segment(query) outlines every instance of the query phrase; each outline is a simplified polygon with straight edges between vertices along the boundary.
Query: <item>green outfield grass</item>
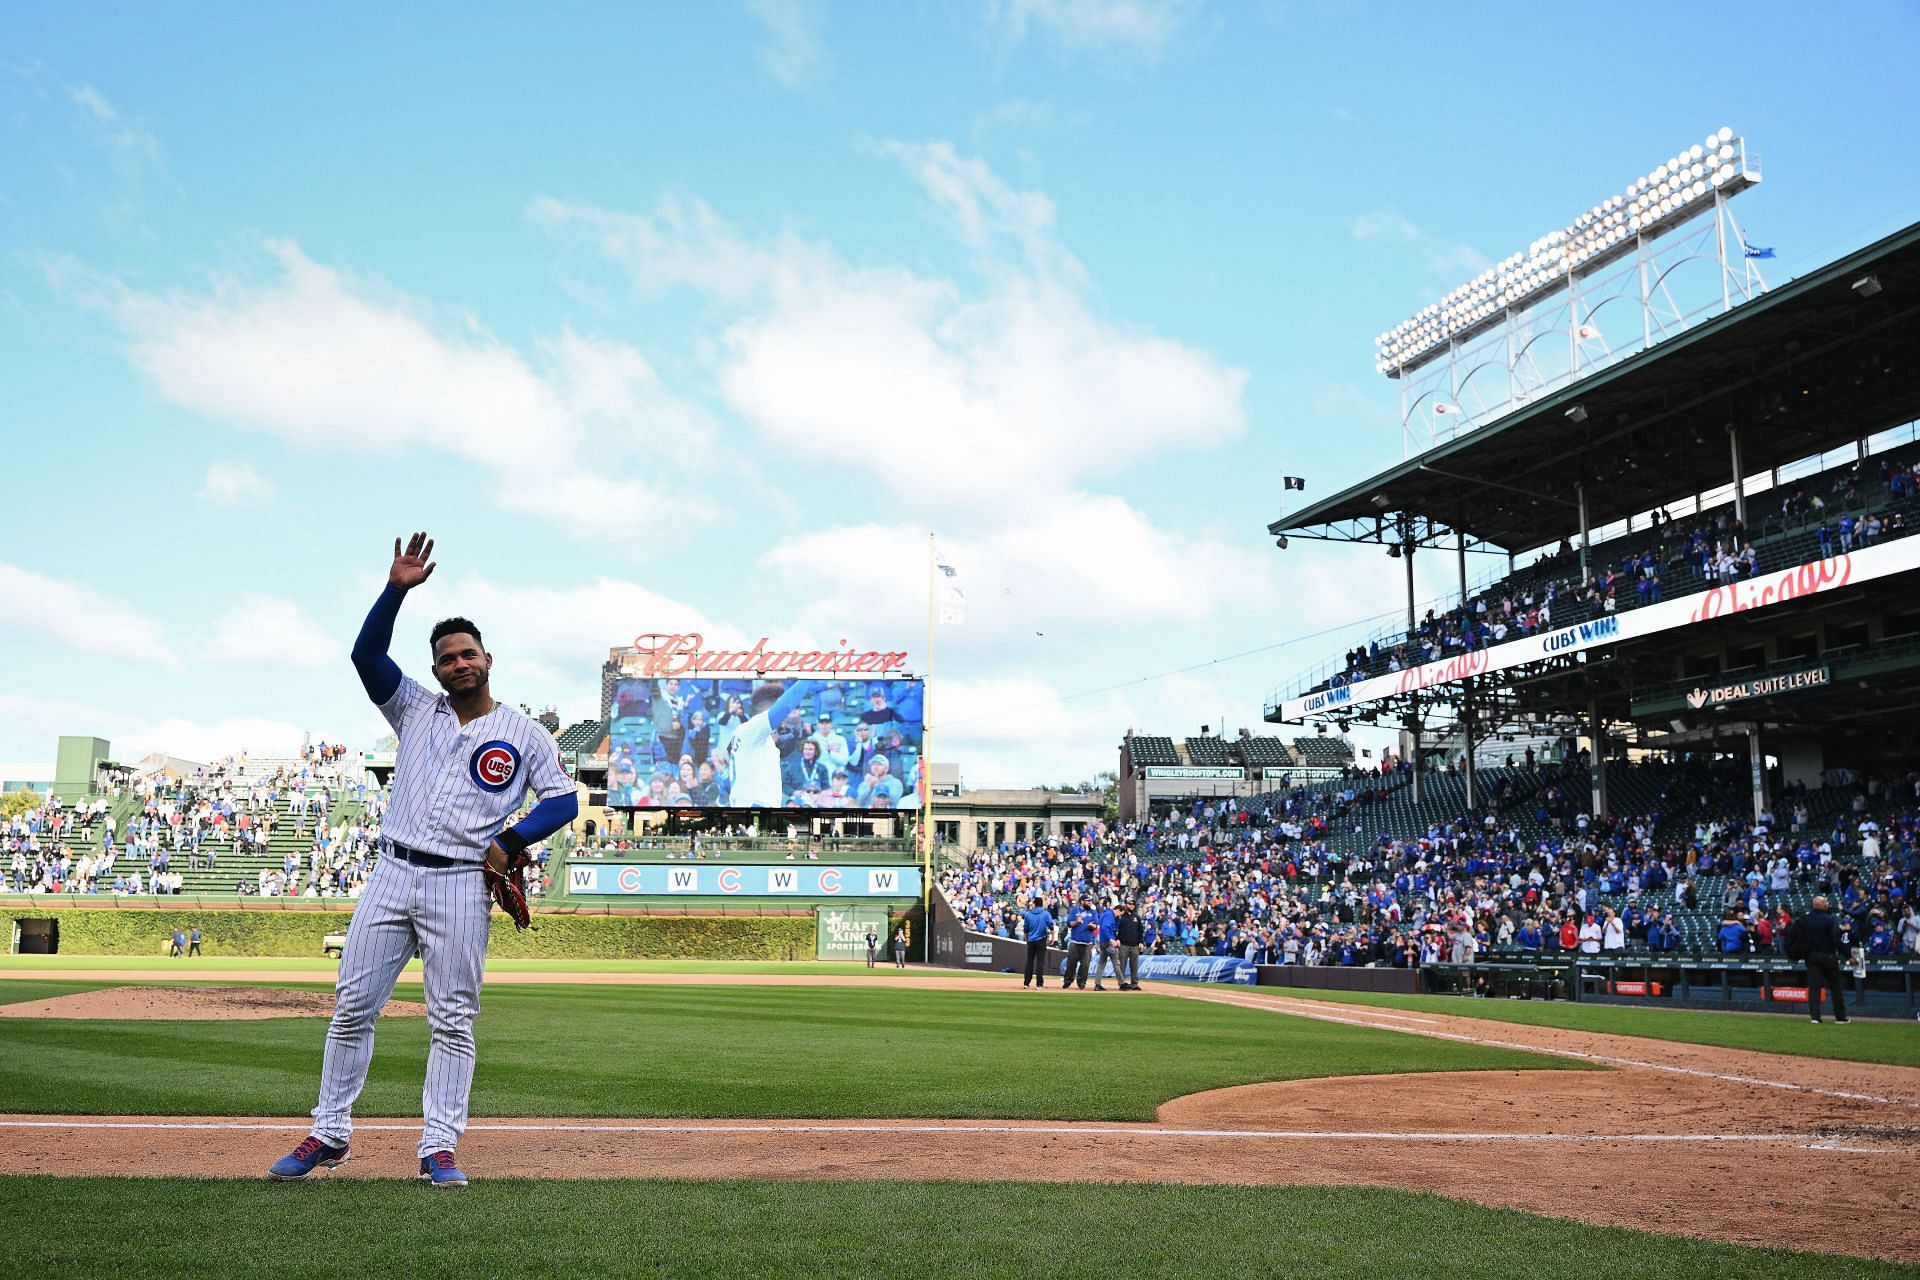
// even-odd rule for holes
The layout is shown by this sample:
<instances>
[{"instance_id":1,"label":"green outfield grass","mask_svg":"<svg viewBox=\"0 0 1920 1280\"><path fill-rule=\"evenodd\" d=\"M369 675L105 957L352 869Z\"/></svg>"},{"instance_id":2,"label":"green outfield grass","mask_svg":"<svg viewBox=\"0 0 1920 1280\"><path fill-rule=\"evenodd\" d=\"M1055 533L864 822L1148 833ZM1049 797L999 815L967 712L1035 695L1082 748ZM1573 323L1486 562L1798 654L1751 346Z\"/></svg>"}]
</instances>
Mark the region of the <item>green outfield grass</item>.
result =
<instances>
[{"instance_id":1,"label":"green outfield grass","mask_svg":"<svg viewBox=\"0 0 1920 1280\"><path fill-rule=\"evenodd\" d=\"M1578 1067L1568 1059L1429 1039L1149 994L1003 990L939 991L894 984L869 987L643 986L499 986L487 991L476 1030L480 1048L473 1111L486 1116L948 1117L1152 1120L1160 1102L1191 1092L1264 1080L1418 1071ZM326 1020L288 1017L261 1021L117 1022L27 1019L0 1022L0 1112L297 1115L313 1104ZM416 1115L429 1031L423 1018L383 1020L361 1115ZM36 999L114 984L22 979L0 983L0 1001Z\"/></svg>"},{"instance_id":2,"label":"green outfield grass","mask_svg":"<svg viewBox=\"0 0 1920 1280\"><path fill-rule=\"evenodd\" d=\"M1915 1276L1917 1268L1599 1228L1400 1191L1354 1188L908 1182L480 1181L464 1192L441 1192L407 1182L320 1182L314 1185L178 1179L45 1179L0 1177L0 1199L10 1210L0 1241L10 1274L168 1280L191 1274L241 1278L297 1274L413 1277L450 1274L469 1280L526 1275L724 1277L744 1276L1217 1277L1513 1277L1528 1280L1727 1280L1791 1280ZM1836 1223L1829 1231L1870 1230L1868 1223Z\"/></svg>"},{"instance_id":3,"label":"green outfield grass","mask_svg":"<svg viewBox=\"0 0 1920 1280\"><path fill-rule=\"evenodd\" d=\"M1804 1014L1744 1013L1570 1003L1267 988L1265 994L1478 1018L1494 1021L1626 1035L1728 1048L1774 1052L1869 1063L1920 1067L1920 1021L1855 1017L1846 1027L1827 1022L1816 1028Z\"/></svg>"},{"instance_id":4,"label":"green outfield grass","mask_svg":"<svg viewBox=\"0 0 1920 1280\"><path fill-rule=\"evenodd\" d=\"M529 973L616 973L829 975L879 977L897 980L955 976L1007 980L1017 975L914 966L903 970L894 968L889 958L870 970L864 962L586 959L501 959L488 959L488 972ZM41 971L137 970L168 978L191 978L198 972L245 971L333 976L337 971L338 960L321 957L273 957L205 956L179 959L146 956L36 955L0 955L0 971ZM405 972L417 976L422 968L417 960L408 965Z\"/></svg>"}]
</instances>

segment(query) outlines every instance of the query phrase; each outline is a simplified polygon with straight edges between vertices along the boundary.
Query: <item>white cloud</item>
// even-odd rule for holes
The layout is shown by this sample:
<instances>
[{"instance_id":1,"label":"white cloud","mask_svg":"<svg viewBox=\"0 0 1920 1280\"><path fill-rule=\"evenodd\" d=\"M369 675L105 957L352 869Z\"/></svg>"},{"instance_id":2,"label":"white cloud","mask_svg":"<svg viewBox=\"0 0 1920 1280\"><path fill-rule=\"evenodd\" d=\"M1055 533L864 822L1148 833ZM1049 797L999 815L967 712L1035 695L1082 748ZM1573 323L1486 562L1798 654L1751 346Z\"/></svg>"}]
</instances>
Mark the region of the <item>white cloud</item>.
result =
<instances>
[{"instance_id":1,"label":"white cloud","mask_svg":"<svg viewBox=\"0 0 1920 1280\"><path fill-rule=\"evenodd\" d=\"M210 722L175 716L152 718L131 709L104 708L76 702L17 695L0 695L0 719L49 743L60 734L98 736L108 740L115 761L133 763L150 753L164 752L201 763L210 763L244 751L256 756L296 756L306 730L293 722L255 716L227 716ZM312 740L341 741L353 736L312 729ZM354 741L371 742L371 737L361 736Z\"/></svg>"},{"instance_id":2,"label":"white cloud","mask_svg":"<svg viewBox=\"0 0 1920 1280\"><path fill-rule=\"evenodd\" d=\"M133 664L173 670L182 666L179 658L168 645L159 622L89 587L0 562L0 630L11 630L78 651L106 656Z\"/></svg>"},{"instance_id":3,"label":"white cloud","mask_svg":"<svg viewBox=\"0 0 1920 1280\"><path fill-rule=\"evenodd\" d=\"M135 173L147 167L160 168L163 162L161 147L157 139L139 122L126 118L101 92L90 84L68 88L68 97L78 107L96 137L124 168Z\"/></svg>"},{"instance_id":4,"label":"white cloud","mask_svg":"<svg viewBox=\"0 0 1920 1280\"><path fill-rule=\"evenodd\" d=\"M823 5L817 0L746 0L746 9L764 28L765 38L756 52L761 64L778 84L790 89L798 89L818 80L825 72L826 55L821 42L821 30L824 18Z\"/></svg>"},{"instance_id":5,"label":"white cloud","mask_svg":"<svg viewBox=\"0 0 1920 1280\"><path fill-rule=\"evenodd\" d=\"M1406 244L1417 248L1428 270L1440 276L1466 278L1477 274L1491 265L1491 261L1469 244L1445 240L1418 226L1396 209L1388 207L1364 212L1356 216L1352 226L1352 236L1358 240Z\"/></svg>"},{"instance_id":6,"label":"white cloud","mask_svg":"<svg viewBox=\"0 0 1920 1280\"><path fill-rule=\"evenodd\" d=\"M437 333L425 308L307 258L294 244L271 244L279 277L257 284L226 282L205 296L166 296L129 290L97 278L83 283L114 310L131 335L133 360L167 399L197 412L309 447L372 453L430 450L467 460L494 476L493 499L503 507L553 518L585 532L598 532L605 504L619 503L637 519L683 517L691 507L633 476L609 471L603 441L619 434L691 437L694 453L709 433L703 413L669 394L644 356L627 346L566 333L538 344L534 359L480 331L454 338Z\"/></svg>"},{"instance_id":7,"label":"white cloud","mask_svg":"<svg viewBox=\"0 0 1920 1280\"><path fill-rule=\"evenodd\" d=\"M1167 54L1201 9L1198 0L986 0L985 18L989 28L1009 43L1019 43L1036 31L1070 52L1155 62Z\"/></svg>"},{"instance_id":8,"label":"white cloud","mask_svg":"<svg viewBox=\"0 0 1920 1280\"><path fill-rule=\"evenodd\" d=\"M285 671L322 671L342 668L346 660L345 647L295 603L287 599L249 593L218 613L206 656L214 664Z\"/></svg>"},{"instance_id":9,"label":"white cloud","mask_svg":"<svg viewBox=\"0 0 1920 1280\"><path fill-rule=\"evenodd\" d=\"M551 228L584 230L646 290L693 287L737 314L713 344L721 396L768 443L790 455L811 459L832 451L918 501L996 508L1029 504L1038 490L1067 491L1082 477L1122 467L1170 447L1204 448L1238 435L1246 426L1242 395L1247 375L1199 349L1097 316L1084 295L1081 267L1057 240L1053 205L1041 194L1016 190L979 162L938 143L886 144L982 261L982 283L975 287L893 266L852 266L827 247L779 236L756 244L695 199L668 199L653 214L625 214L547 199L534 202L533 216Z\"/></svg>"},{"instance_id":10,"label":"white cloud","mask_svg":"<svg viewBox=\"0 0 1920 1280\"><path fill-rule=\"evenodd\" d=\"M941 552L957 570L967 598L967 624L953 639L976 652L1015 646L1015 653L1032 654L1032 639L1053 639L1054 647L1098 638L1116 625L1140 629L1164 623L1188 623L1252 609L1270 600L1274 563L1256 549L1162 529L1118 496L1078 492L1051 496L1005 513L969 532L941 540ZM761 563L804 592L803 622L822 634L838 619L857 617L880 634L916 635L924 627L927 574L927 530L905 525L833 527L800 535L768 550Z\"/></svg>"},{"instance_id":11,"label":"white cloud","mask_svg":"<svg viewBox=\"0 0 1920 1280\"><path fill-rule=\"evenodd\" d=\"M215 462L210 465L197 496L202 500L229 507L266 505L277 495L277 486L246 463Z\"/></svg>"}]
</instances>

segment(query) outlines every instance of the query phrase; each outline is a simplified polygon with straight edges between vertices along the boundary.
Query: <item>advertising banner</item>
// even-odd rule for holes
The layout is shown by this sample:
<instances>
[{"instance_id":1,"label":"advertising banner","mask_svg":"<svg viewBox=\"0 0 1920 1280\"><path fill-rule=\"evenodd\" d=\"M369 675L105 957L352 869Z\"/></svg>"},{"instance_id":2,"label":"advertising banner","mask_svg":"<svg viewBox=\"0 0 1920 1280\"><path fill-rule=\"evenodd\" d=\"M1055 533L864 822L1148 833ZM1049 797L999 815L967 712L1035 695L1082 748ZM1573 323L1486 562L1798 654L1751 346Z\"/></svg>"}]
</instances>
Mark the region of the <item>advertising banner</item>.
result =
<instances>
[{"instance_id":1,"label":"advertising banner","mask_svg":"<svg viewBox=\"0 0 1920 1280\"><path fill-rule=\"evenodd\" d=\"M1143 979L1167 979L1252 985L1256 983L1258 966L1247 960L1229 957L1195 956L1142 956L1140 970Z\"/></svg>"},{"instance_id":2,"label":"advertising banner","mask_svg":"<svg viewBox=\"0 0 1920 1280\"><path fill-rule=\"evenodd\" d=\"M616 808L721 809L782 808L866 811L916 808L924 730L924 683L914 678L810 679L783 680L754 677L671 676L649 679L623 678L613 684L609 730L607 804Z\"/></svg>"},{"instance_id":3,"label":"advertising banner","mask_svg":"<svg viewBox=\"0 0 1920 1280\"><path fill-rule=\"evenodd\" d=\"M741 865L689 862L655 863L610 863L595 859L570 861L567 868L569 894L610 896L767 897L791 896L799 899L828 897L901 899L921 896L921 869L910 866L868 867L825 865L812 863Z\"/></svg>"},{"instance_id":4,"label":"advertising banner","mask_svg":"<svg viewBox=\"0 0 1920 1280\"><path fill-rule=\"evenodd\" d=\"M890 944L888 913L884 907L851 904L823 906L816 911L817 936L816 941L816 958L823 960L865 961L866 957L866 935L870 932L877 938L879 953L884 954Z\"/></svg>"},{"instance_id":5,"label":"advertising banner","mask_svg":"<svg viewBox=\"0 0 1920 1280\"><path fill-rule=\"evenodd\" d=\"M1831 683L1830 667L1821 667L1781 675L1749 679L1722 686L1698 686L1687 693L1687 703L1694 710L1710 709L1745 700L1826 687Z\"/></svg>"},{"instance_id":6,"label":"advertising banner","mask_svg":"<svg viewBox=\"0 0 1920 1280\"><path fill-rule=\"evenodd\" d=\"M1604 615L1582 623L1494 645L1439 661L1282 701L1279 708L1281 720L1292 721L1309 714L1356 705L1554 657L1600 649L1627 640L1694 625L1920 568L1920 537L1907 537L1696 593L1649 604L1626 613Z\"/></svg>"},{"instance_id":7,"label":"advertising banner","mask_svg":"<svg viewBox=\"0 0 1920 1280\"><path fill-rule=\"evenodd\" d=\"M1147 779L1195 780L1216 780L1239 781L1245 777L1244 769L1236 767L1164 766L1150 766L1143 770Z\"/></svg>"}]
</instances>

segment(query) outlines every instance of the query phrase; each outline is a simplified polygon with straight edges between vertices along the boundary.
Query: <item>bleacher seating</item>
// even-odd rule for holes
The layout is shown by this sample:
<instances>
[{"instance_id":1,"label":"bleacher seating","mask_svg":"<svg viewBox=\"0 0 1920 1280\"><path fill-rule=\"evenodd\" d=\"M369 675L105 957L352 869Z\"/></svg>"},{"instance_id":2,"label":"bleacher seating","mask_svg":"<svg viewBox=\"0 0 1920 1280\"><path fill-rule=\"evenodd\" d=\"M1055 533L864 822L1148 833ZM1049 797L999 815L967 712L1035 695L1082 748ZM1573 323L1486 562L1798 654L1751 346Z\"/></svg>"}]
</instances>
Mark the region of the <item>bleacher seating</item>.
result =
<instances>
[{"instance_id":1,"label":"bleacher seating","mask_svg":"<svg viewBox=\"0 0 1920 1280\"><path fill-rule=\"evenodd\" d=\"M557 736L557 744L564 758L581 751L592 751L608 733L608 721L601 719L580 720L566 728Z\"/></svg>"},{"instance_id":2,"label":"bleacher seating","mask_svg":"<svg viewBox=\"0 0 1920 1280\"><path fill-rule=\"evenodd\" d=\"M1189 763L1196 766L1231 766L1233 762L1228 746L1224 739L1217 737L1186 737L1185 743Z\"/></svg>"},{"instance_id":3,"label":"bleacher seating","mask_svg":"<svg viewBox=\"0 0 1920 1280\"><path fill-rule=\"evenodd\" d=\"M1299 763L1304 766L1324 768L1341 768L1351 764L1353 759L1351 749L1343 738L1328 736L1309 735L1296 738L1293 745Z\"/></svg>"},{"instance_id":4,"label":"bleacher seating","mask_svg":"<svg viewBox=\"0 0 1920 1280\"><path fill-rule=\"evenodd\" d=\"M1859 544L1857 534L1842 534L1842 519L1857 525L1871 515L1882 522L1878 542L1905 536L1920 528L1920 489L1911 481L1920 446L1909 446L1858 462L1850 462L1809 477L1783 481L1778 488L1749 498L1745 529L1734 520L1732 502L1630 531L1592 546L1588 556L1589 577L1582 579L1579 552L1568 545L1469 593L1477 629L1486 627L1513 605L1512 634L1525 634L1530 613L1544 604L1549 616L1537 623L1540 629L1571 626L1608 612L1622 613L1652 602L1699 592L1720 584L1718 578L1703 569L1699 557L1723 545L1734 556L1750 541L1755 557L1754 575L1814 561ZM1388 626L1348 653L1346 659L1307 676L1297 693L1379 675L1467 648L1459 608L1429 612L1413 633ZM1476 644L1499 643L1499 637L1483 631Z\"/></svg>"},{"instance_id":5,"label":"bleacher seating","mask_svg":"<svg viewBox=\"0 0 1920 1280\"><path fill-rule=\"evenodd\" d=\"M1129 740L1132 764L1136 767L1175 767L1182 763L1171 737L1139 735L1135 734Z\"/></svg>"},{"instance_id":6,"label":"bleacher seating","mask_svg":"<svg viewBox=\"0 0 1920 1280\"><path fill-rule=\"evenodd\" d=\"M1286 768L1297 763L1293 755L1279 738L1268 736L1255 736L1240 740L1238 746L1241 762L1249 768Z\"/></svg>"},{"instance_id":7,"label":"bleacher seating","mask_svg":"<svg viewBox=\"0 0 1920 1280\"><path fill-rule=\"evenodd\" d=\"M1675 925L1679 953L1719 954L1719 931L1730 900L1747 912L1749 881L1728 876L1735 869L1768 871L1771 859L1788 858L1791 882L1776 890L1769 874L1760 891L1764 912L1802 914L1818 891L1840 900L1849 885L1892 895L1895 911L1920 885L1920 814L1897 798L1913 791L1903 778L1862 814L1852 808L1863 791L1855 785L1810 788L1781 798L1771 834L1759 839L1745 827L1750 805L1744 763L1681 762L1609 765L1610 818L1590 817L1591 774L1585 765L1479 769L1481 810L1468 813L1463 773L1429 773L1415 802L1408 773L1362 773L1242 798L1198 798L1157 808L1152 821L1092 834L1029 865L1051 884L1102 882L1120 892L1145 894L1143 909L1180 934L1172 949L1276 936L1273 916L1248 916L1253 886L1281 907L1281 924L1334 938L1360 933L1375 950L1413 927L1471 917L1490 952L1502 916L1515 931L1529 914L1552 933L1583 891L1590 912L1658 909ZM942 875L950 894L977 923L1003 929L1015 918L1005 903L979 890L980 863ZM1859 822L1871 816L1890 832L1876 865L1866 859ZM1511 877L1542 873L1539 902L1526 903ZM1831 864L1821 868L1812 851L1839 823ZM1386 917L1369 898L1385 890L1396 914ZM1622 884L1607 880L1608 856L1618 856ZM1696 905L1680 906L1677 892L1690 880Z\"/></svg>"}]
</instances>

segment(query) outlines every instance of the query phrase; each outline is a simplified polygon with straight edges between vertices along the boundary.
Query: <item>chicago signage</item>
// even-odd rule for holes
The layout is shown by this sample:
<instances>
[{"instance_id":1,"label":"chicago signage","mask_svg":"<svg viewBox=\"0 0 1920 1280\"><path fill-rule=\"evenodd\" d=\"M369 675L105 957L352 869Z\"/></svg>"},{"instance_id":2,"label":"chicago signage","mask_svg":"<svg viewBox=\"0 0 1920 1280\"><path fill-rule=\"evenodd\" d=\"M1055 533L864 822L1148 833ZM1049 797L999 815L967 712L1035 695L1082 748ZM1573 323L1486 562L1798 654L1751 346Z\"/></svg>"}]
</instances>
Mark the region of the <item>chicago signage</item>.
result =
<instances>
[{"instance_id":1,"label":"chicago signage","mask_svg":"<svg viewBox=\"0 0 1920 1280\"><path fill-rule=\"evenodd\" d=\"M1501 643L1431 663L1282 701L1277 708L1281 721L1295 721L1314 712L1363 703L1543 660L1595 650L1622 641L1682 628L1920 568L1920 535L1882 543L1740 582L1650 604L1622 614L1606 615L1572 626Z\"/></svg>"},{"instance_id":2,"label":"chicago signage","mask_svg":"<svg viewBox=\"0 0 1920 1280\"><path fill-rule=\"evenodd\" d=\"M1696 687L1687 694L1687 702L1693 710L1710 709L1735 702L1824 687L1831 683L1830 668L1823 667L1777 676L1757 678L1717 687Z\"/></svg>"},{"instance_id":3,"label":"chicago signage","mask_svg":"<svg viewBox=\"0 0 1920 1280\"><path fill-rule=\"evenodd\" d=\"M769 647L769 640L763 636L749 648L737 650L708 650L701 633L648 633L636 637L630 652L634 662L629 674L643 679L714 673L748 674L752 673L879 674L903 670L909 654L899 651L858 651L842 639L837 648L825 651Z\"/></svg>"}]
</instances>

